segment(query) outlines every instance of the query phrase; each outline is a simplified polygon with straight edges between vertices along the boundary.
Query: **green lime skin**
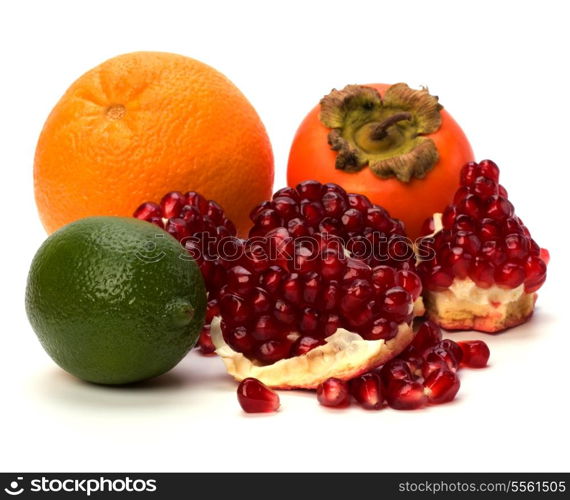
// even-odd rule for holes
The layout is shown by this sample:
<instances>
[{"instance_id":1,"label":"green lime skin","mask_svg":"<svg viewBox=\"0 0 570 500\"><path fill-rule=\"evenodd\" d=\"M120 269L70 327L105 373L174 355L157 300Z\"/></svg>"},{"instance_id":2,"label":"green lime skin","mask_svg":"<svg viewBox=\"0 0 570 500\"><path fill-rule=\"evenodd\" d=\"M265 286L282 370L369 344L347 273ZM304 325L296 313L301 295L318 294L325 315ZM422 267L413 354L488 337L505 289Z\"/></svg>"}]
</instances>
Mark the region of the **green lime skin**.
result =
<instances>
[{"instance_id":1,"label":"green lime skin","mask_svg":"<svg viewBox=\"0 0 570 500\"><path fill-rule=\"evenodd\" d=\"M173 237L153 224L132 218L114 217L90 217L73 222L53 233L43 244L35 255L29 273L26 292L26 309L29 320L44 349L60 367L79 378L93 383L118 385L138 382L167 372L177 364L195 344L204 321L207 297L202 275L196 263Z\"/></svg>"}]
</instances>

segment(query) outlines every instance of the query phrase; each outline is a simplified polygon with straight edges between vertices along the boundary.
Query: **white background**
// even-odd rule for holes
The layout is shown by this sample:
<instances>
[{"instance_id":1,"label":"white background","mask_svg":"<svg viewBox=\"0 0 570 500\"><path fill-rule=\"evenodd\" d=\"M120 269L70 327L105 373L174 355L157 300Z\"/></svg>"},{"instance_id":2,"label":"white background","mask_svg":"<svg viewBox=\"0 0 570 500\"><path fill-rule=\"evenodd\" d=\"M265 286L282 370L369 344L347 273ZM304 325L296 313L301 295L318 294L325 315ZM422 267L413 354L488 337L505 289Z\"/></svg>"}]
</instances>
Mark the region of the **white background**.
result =
<instances>
[{"instance_id":1,"label":"white background","mask_svg":"<svg viewBox=\"0 0 570 500\"><path fill-rule=\"evenodd\" d=\"M52 2L2 2L0 9L0 185L2 212L0 309L0 471L46 471L556 471L568 469L568 365L570 334L566 318L569 277L565 263L568 254L569 102L568 50L570 41L564 2L446 2L436 1L218 2L124 1ZM115 54L136 50L172 51L198 58L221 70L236 83L256 107L273 141L277 172L276 187L284 185L287 154L294 132L306 112L330 89L352 83L405 81L414 86L426 84L460 123L470 139L478 160L490 156L502 167L502 177L519 214L552 255L548 281L541 292L535 317L530 323L496 337L462 332L453 338L485 338L493 353L489 369L463 372L460 396L454 403L417 412L347 410L334 412L320 407L311 393L282 393L282 410L274 416L245 416L235 398L235 384L224 373L220 360L192 355L169 374L145 386L126 389L103 388L81 383L58 369L44 353L27 322L24 310L25 280L30 261L45 236L33 202L32 165L35 143L46 115L69 84L83 72Z\"/></svg>"}]
</instances>

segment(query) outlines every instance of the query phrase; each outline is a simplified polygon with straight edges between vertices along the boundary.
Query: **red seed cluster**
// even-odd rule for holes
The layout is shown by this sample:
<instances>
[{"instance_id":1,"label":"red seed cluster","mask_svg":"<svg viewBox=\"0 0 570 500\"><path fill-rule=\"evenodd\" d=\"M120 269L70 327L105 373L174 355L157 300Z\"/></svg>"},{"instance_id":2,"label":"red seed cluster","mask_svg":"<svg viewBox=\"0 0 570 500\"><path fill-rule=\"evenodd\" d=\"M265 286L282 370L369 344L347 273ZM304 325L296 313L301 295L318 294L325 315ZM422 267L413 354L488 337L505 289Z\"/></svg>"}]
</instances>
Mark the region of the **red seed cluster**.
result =
<instances>
[{"instance_id":1,"label":"red seed cluster","mask_svg":"<svg viewBox=\"0 0 570 500\"><path fill-rule=\"evenodd\" d=\"M434 322L426 321L420 326L413 341L404 352L378 369L364 374L349 381L343 381L333 378L320 385L317 391L318 399L322 405L332 407L347 407L351 395L357 403L365 409L378 410L386 405L399 410L409 410L418 409L430 404L442 404L453 400L461 386L457 372L462 366L482 368L486 365L489 358L489 349L483 341L468 341L457 343L448 339L442 339L441 329Z\"/></svg>"},{"instance_id":2,"label":"red seed cluster","mask_svg":"<svg viewBox=\"0 0 570 500\"><path fill-rule=\"evenodd\" d=\"M443 229L433 237L425 238L420 244L420 255L426 259L417 266L425 288L432 291L442 291L448 288L455 278L461 279L470 278L481 288L488 288L495 284L504 288L515 288L524 283L526 293L535 292L546 280L546 264L540 256L541 250L519 218L515 215L513 206L506 191L499 183L499 170L496 164L488 159L479 163L471 162L465 165L461 172L461 185L454 197L453 203L444 210L442 217ZM434 226L426 223L426 232Z\"/></svg>"},{"instance_id":3,"label":"red seed cluster","mask_svg":"<svg viewBox=\"0 0 570 500\"><path fill-rule=\"evenodd\" d=\"M324 184L310 180L299 184L296 188L288 187L281 189L274 194L271 200L264 201L252 210L250 217L254 224L250 231L249 236L263 236L277 227L285 227L293 238L308 237L318 233L339 238L354 257L364 261L371 266L386 264L401 267L406 263L410 266L414 266L414 254L412 246L407 240L402 222L391 217L383 207L372 204L366 196L360 194L348 193L341 187L332 183Z\"/></svg>"}]
</instances>

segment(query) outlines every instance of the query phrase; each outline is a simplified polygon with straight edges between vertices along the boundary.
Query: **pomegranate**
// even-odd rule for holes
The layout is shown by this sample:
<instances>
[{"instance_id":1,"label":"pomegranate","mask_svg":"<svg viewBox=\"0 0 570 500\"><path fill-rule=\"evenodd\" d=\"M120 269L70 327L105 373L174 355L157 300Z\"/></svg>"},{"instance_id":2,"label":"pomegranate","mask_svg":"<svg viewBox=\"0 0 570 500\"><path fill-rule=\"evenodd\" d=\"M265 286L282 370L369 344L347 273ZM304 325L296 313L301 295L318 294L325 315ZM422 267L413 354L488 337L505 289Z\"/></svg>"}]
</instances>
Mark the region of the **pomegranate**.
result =
<instances>
[{"instance_id":1,"label":"pomegranate","mask_svg":"<svg viewBox=\"0 0 570 500\"><path fill-rule=\"evenodd\" d=\"M530 232L518 217L505 189L499 183L499 167L489 159L479 163L470 162L463 167L461 173L461 185L455 194L453 202L424 225L427 231L432 230L432 234L426 235L419 244L420 262L416 268L422 278L428 317L446 329L477 330L492 333L523 323L529 318L533 311L537 291L546 279L548 255L532 238Z\"/></svg>"},{"instance_id":2,"label":"pomegranate","mask_svg":"<svg viewBox=\"0 0 570 500\"><path fill-rule=\"evenodd\" d=\"M288 187L277 191L271 199L258 205L251 212L252 225L248 240L242 243L247 252L235 262L225 264L226 282L218 291L220 318L211 324L212 338L230 373L239 380L249 377L257 378L269 386L283 388L316 388L330 378L347 380L369 371L399 353L412 339L411 322L414 316L423 313L421 281L415 272L415 259L412 246L405 236L403 225L380 207L373 205L365 196L347 193L337 185L306 181L294 188Z\"/></svg>"},{"instance_id":3,"label":"pomegranate","mask_svg":"<svg viewBox=\"0 0 570 500\"><path fill-rule=\"evenodd\" d=\"M160 203L148 202L143 203L135 210L133 217L150 222L167 231L181 243L197 262L202 272L208 292L209 299L206 316L206 321L198 340L197 346L202 354L212 354L215 350L210 335L210 324L213 318L219 315L218 292L225 283L227 262L231 262L233 256L238 254L243 244L236 236L236 229L232 221L226 217L222 208L214 200L207 200L197 192L182 193L175 191L164 195Z\"/></svg>"},{"instance_id":4,"label":"pomegranate","mask_svg":"<svg viewBox=\"0 0 570 500\"><path fill-rule=\"evenodd\" d=\"M273 391L259 381L254 378L247 378L240 383L237 389L237 394L239 403L243 410L248 413L268 413L277 411L280 405L279 396Z\"/></svg>"},{"instance_id":5,"label":"pomegranate","mask_svg":"<svg viewBox=\"0 0 570 500\"><path fill-rule=\"evenodd\" d=\"M316 393L319 403L324 406L340 408L348 406L350 402L350 396L348 384L346 381L331 377L318 386Z\"/></svg>"}]
</instances>

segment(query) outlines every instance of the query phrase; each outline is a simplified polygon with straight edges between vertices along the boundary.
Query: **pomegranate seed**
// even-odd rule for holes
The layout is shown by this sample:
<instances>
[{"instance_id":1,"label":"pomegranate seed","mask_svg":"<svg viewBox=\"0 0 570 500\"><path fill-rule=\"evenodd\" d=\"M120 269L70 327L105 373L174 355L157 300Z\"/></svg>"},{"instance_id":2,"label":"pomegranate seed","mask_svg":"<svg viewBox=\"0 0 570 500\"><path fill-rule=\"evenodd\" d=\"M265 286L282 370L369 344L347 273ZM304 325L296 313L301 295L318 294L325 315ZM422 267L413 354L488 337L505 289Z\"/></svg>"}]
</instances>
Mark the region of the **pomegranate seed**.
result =
<instances>
[{"instance_id":1,"label":"pomegranate seed","mask_svg":"<svg viewBox=\"0 0 570 500\"><path fill-rule=\"evenodd\" d=\"M305 303L310 304L314 304L319 296L322 286L322 280L319 274L314 272L310 272L304 276L304 280L303 299Z\"/></svg>"},{"instance_id":2,"label":"pomegranate seed","mask_svg":"<svg viewBox=\"0 0 570 500\"><path fill-rule=\"evenodd\" d=\"M287 221L293 218L298 216L299 212L299 208L297 203L294 199L284 196L274 198L274 209L283 219Z\"/></svg>"},{"instance_id":3,"label":"pomegranate seed","mask_svg":"<svg viewBox=\"0 0 570 500\"><path fill-rule=\"evenodd\" d=\"M472 263L471 267L469 271L469 276L475 283L479 287L485 289L490 288L494 283L494 274L495 270L493 264L489 262L485 259L477 256Z\"/></svg>"},{"instance_id":4,"label":"pomegranate seed","mask_svg":"<svg viewBox=\"0 0 570 500\"><path fill-rule=\"evenodd\" d=\"M429 217L423 222L421 230L421 235L430 235L434 233L435 231L435 224L433 218L434 217Z\"/></svg>"},{"instance_id":5,"label":"pomegranate seed","mask_svg":"<svg viewBox=\"0 0 570 500\"><path fill-rule=\"evenodd\" d=\"M371 410L378 410L382 407L384 399L382 392L380 378L375 372L368 372L350 381L350 393L363 408Z\"/></svg>"},{"instance_id":6,"label":"pomegranate seed","mask_svg":"<svg viewBox=\"0 0 570 500\"><path fill-rule=\"evenodd\" d=\"M162 216L162 211L160 205L152 202L145 202L138 207L134 212L133 217L143 220L149 221L156 218L161 220Z\"/></svg>"},{"instance_id":7,"label":"pomegranate seed","mask_svg":"<svg viewBox=\"0 0 570 500\"><path fill-rule=\"evenodd\" d=\"M280 405L280 401L278 395L258 380L254 378L245 378L239 385L237 391L238 401L243 410L248 413L267 413L277 411Z\"/></svg>"},{"instance_id":8,"label":"pomegranate seed","mask_svg":"<svg viewBox=\"0 0 570 500\"><path fill-rule=\"evenodd\" d=\"M165 194L160 203L161 208L162 212L162 216L169 219L174 217L178 217L183 207L187 203L187 199L181 192L176 191Z\"/></svg>"},{"instance_id":9,"label":"pomegranate seed","mask_svg":"<svg viewBox=\"0 0 570 500\"><path fill-rule=\"evenodd\" d=\"M439 343L442 339L442 335L440 327L432 321L426 321L421 324L411 344L414 347L420 352L422 352L426 349Z\"/></svg>"},{"instance_id":10,"label":"pomegranate seed","mask_svg":"<svg viewBox=\"0 0 570 500\"><path fill-rule=\"evenodd\" d=\"M393 338L397 335L398 331L398 324L395 322L383 317L378 318L374 319L370 328L366 329L362 332L363 337L367 340L381 340L379 339L389 340Z\"/></svg>"},{"instance_id":11,"label":"pomegranate seed","mask_svg":"<svg viewBox=\"0 0 570 500\"><path fill-rule=\"evenodd\" d=\"M550 254L548 250L544 248L541 248L540 251L540 257L544 262L547 266L550 261Z\"/></svg>"},{"instance_id":12,"label":"pomegranate seed","mask_svg":"<svg viewBox=\"0 0 570 500\"><path fill-rule=\"evenodd\" d=\"M524 266L526 277L524 282L525 286L525 292L530 293L534 292L540 288L546 279L547 269L546 263L542 258L534 256L529 256L526 260Z\"/></svg>"},{"instance_id":13,"label":"pomegranate seed","mask_svg":"<svg viewBox=\"0 0 570 500\"><path fill-rule=\"evenodd\" d=\"M287 224L287 228L289 232L293 237L297 238L310 235L311 234L311 230L308 225L303 219L299 218L292 218Z\"/></svg>"},{"instance_id":14,"label":"pomegranate seed","mask_svg":"<svg viewBox=\"0 0 570 500\"><path fill-rule=\"evenodd\" d=\"M478 340L474 340L470 341L462 341L458 343L462 351L462 363L466 366L472 368L482 368L488 365L487 364L490 356L490 350L485 342Z\"/></svg>"},{"instance_id":15,"label":"pomegranate seed","mask_svg":"<svg viewBox=\"0 0 570 500\"><path fill-rule=\"evenodd\" d=\"M300 276L296 273L292 273L282 281L283 298L289 302L296 305L300 305L302 302L302 295L303 287Z\"/></svg>"},{"instance_id":16,"label":"pomegranate seed","mask_svg":"<svg viewBox=\"0 0 570 500\"><path fill-rule=\"evenodd\" d=\"M394 321L398 323L404 322L412 311L412 300L410 295L406 290L401 287L394 287L385 292L384 299L382 306L383 311Z\"/></svg>"},{"instance_id":17,"label":"pomegranate seed","mask_svg":"<svg viewBox=\"0 0 570 500\"><path fill-rule=\"evenodd\" d=\"M393 380L415 380L408 364L404 359L394 358L384 365L379 372L380 378L386 388Z\"/></svg>"},{"instance_id":18,"label":"pomegranate seed","mask_svg":"<svg viewBox=\"0 0 570 500\"><path fill-rule=\"evenodd\" d=\"M381 232L387 233L391 231L393 227L393 222L392 220L384 209L380 207L371 207L366 212L366 222L367 226Z\"/></svg>"},{"instance_id":19,"label":"pomegranate seed","mask_svg":"<svg viewBox=\"0 0 570 500\"><path fill-rule=\"evenodd\" d=\"M229 269L227 273L227 283L230 290L244 296L250 293L255 286L255 276L249 271L243 267L238 265Z\"/></svg>"},{"instance_id":20,"label":"pomegranate seed","mask_svg":"<svg viewBox=\"0 0 570 500\"><path fill-rule=\"evenodd\" d=\"M396 284L396 274L395 270L391 267L381 265L383 266L378 266L373 269L372 281L375 289L378 293L382 293L391 288Z\"/></svg>"},{"instance_id":21,"label":"pomegranate seed","mask_svg":"<svg viewBox=\"0 0 570 500\"><path fill-rule=\"evenodd\" d=\"M424 383L425 391L428 401L433 404L440 404L448 402L454 399L459 389L460 385L459 379L456 373L450 370L444 369L434 371L425 379Z\"/></svg>"},{"instance_id":22,"label":"pomegranate seed","mask_svg":"<svg viewBox=\"0 0 570 500\"><path fill-rule=\"evenodd\" d=\"M303 274L319 270L319 260L316 255L312 250L305 246L301 246L296 249L294 267L296 271Z\"/></svg>"},{"instance_id":23,"label":"pomegranate seed","mask_svg":"<svg viewBox=\"0 0 570 500\"><path fill-rule=\"evenodd\" d=\"M449 352L454 358L458 367L461 362L463 354L462 350L458 344L454 341L450 339L443 339L439 344L442 348Z\"/></svg>"},{"instance_id":24,"label":"pomegranate seed","mask_svg":"<svg viewBox=\"0 0 570 500\"><path fill-rule=\"evenodd\" d=\"M458 208L460 213L468 215L476 219L479 219L483 213L483 203L480 197L474 194L470 194L459 204ZM492 217L491 215L488 216Z\"/></svg>"},{"instance_id":25,"label":"pomegranate seed","mask_svg":"<svg viewBox=\"0 0 570 500\"><path fill-rule=\"evenodd\" d=\"M498 267L495 272L495 281L498 286L505 288L516 288L524 282L525 278L525 272L522 266L513 262L506 262Z\"/></svg>"},{"instance_id":26,"label":"pomegranate seed","mask_svg":"<svg viewBox=\"0 0 570 500\"><path fill-rule=\"evenodd\" d=\"M255 340L263 342L276 339L280 337L281 331L278 323L276 319L272 316L267 315L263 315L258 317L251 331L251 334Z\"/></svg>"},{"instance_id":27,"label":"pomegranate seed","mask_svg":"<svg viewBox=\"0 0 570 500\"><path fill-rule=\"evenodd\" d=\"M255 215L253 222L254 222L255 226L263 231L267 232L272 229L276 228L280 226L282 221L280 215L276 210L272 209L265 209Z\"/></svg>"},{"instance_id":28,"label":"pomegranate seed","mask_svg":"<svg viewBox=\"0 0 570 500\"><path fill-rule=\"evenodd\" d=\"M259 285L270 293L275 294L279 288L287 273L285 270L278 266L270 266L267 270L263 271L259 278Z\"/></svg>"},{"instance_id":29,"label":"pomegranate seed","mask_svg":"<svg viewBox=\"0 0 570 500\"><path fill-rule=\"evenodd\" d=\"M301 313L299 323L299 330L305 334L314 334L318 331L319 323L319 313L314 309L309 307L305 307Z\"/></svg>"},{"instance_id":30,"label":"pomegranate seed","mask_svg":"<svg viewBox=\"0 0 570 500\"><path fill-rule=\"evenodd\" d=\"M444 228L448 229L452 227L455 222L458 212L457 208L455 206L451 205L451 206L446 207L442 215L442 223L444 227Z\"/></svg>"},{"instance_id":31,"label":"pomegranate seed","mask_svg":"<svg viewBox=\"0 0 570 500\"><path fill-rule=\"evenodd\" d=\"M471 255L475 255L479 250L481 246L481 242L477 236L471 232L463 231L457 231L453 240L453 245L462 248Z\"/></svg>"},{"instance_id":32,"label":"pomegranate seed","mask_svg":"<svg viewBox=\"0 0 570 500\"><path fill-rule=\"evenodd\" d=\"M481 175L491 180L496 183L498 182L499 178L499 169L497 165L492 161L487 159L480 162L479 165L479 171Z\"/></svg>"},{"instance_id":33,"label":"pomegranate seed","mask_svg":"<svg viewBox=\"0 0 570 500\"><path fill-rule=\"evenodd\" d=\"M454 197L453 204L458 205L466 198L469 193L469 189L466 187L460 187L455 194Z\"/></svg>"},{"instance_id":34,"label":"pomegranate seed","mask_svg":"<svg viewBox=\"0 0 570 500\"><path fill-rule=\"evenodd\" d=\"M458 247L453 247L443 254L441 260L445 268L451 270L454 275L460 279L466 278L472 261L472 257L464 248Z\"/></svg>"},{"instance_id":35,"label":"pomegranate seed","mask_svg":"<svg viewBox=\"0 0 570 500\"><path fill-rule=\"evenodd\" d=\"M362 213L366 213L367 209L372 208L372 204L366 196L359 194L354 193L350 193L348 196L348 204L350 207L355 209Z\"/></svg>"},{"instance_id":36,"label":"pomegranate seed","mask_svg":"<svg viewBox=\"0 0 570 500\"><path fill-rule=\"evenodd\" d=\"M327 249L321 254L320 273L325 279L332 280L340 279L345 271L345 264L346 258L339 255L335 250Z\"/></svg>"},{"instance_id":37,"label":"pomegranate seed","mask_svg":"<svg viewBox=\"0 0 570 500\"><path fill-rule=\"evenodd\" d=\"M341 298L340 307L347 315L362 307L373 295L373 287L367 280L361 279L354 279L344 290L345 295Z\"/></svg>"},{"instance_id":38,"label":"pomegranate seed","mask_svg":"<svg viewBox=\"0 0 570 500\"><path fill-rule=\"evenodd\" d=\"M420 279L418 275L408 270L400 270L396 275L395 284L405 289L411 296L414 302L420 296L422 289L422 284Z\"/></svg>"},{"instance_id":39,"label":"pomegranate seed","mask_svg":"<svg viewBox=\"0 0 570 500\"><path fill-rule=\"evenodd\" d=\"M494 196L490 198L486 211L487 217L497 220L503 221L507 218L512 216L514 212L514 208L508 199L501 196Z\"/></svg>"},{"instance_id":40,"label":"pomegranate seed","mask_svg":"<svg viewBox=\"0 0 570 500\"><path fill-rule=\"evenodd\" d=\"M336 309L339 303L341 291L336 281L331 281L329 284L324 286L320 300L320 304L324 311L330 311Z\"/></svg>"},{"instance_id":41,"label":"pomegranate seed","mask_svg":"<svg viewBox=\"0 0 570 500\"><path fill-rule=\"evenodd\" d=\"M495 220L488 218L483 218L480 224L479 231L479 238L483 241L493 240L497 239L500 235L500 229L498 224Z\"/></svg>"},{"instance_id":42,"label":"pomegranate seed","mask_svg":"<svg viewBox=\"0 0 570 500\"><path fill-rule=\"evenodd\" d=\"M347 194L345 190L340 186L334 183L327 183L323 185L323 191L328 192L332 191L337 193L341 195L346 198Z\"/></svg>"},{"instance_id":43,"label":"pomegranate seed","mask_svg":"<svg viewBox=\"0 0 570 500\"><path fill-rule=\"evenodd\" d=\"M482 248L481 246L480 256L488 262L492 263L494 266L498 266L502 264L506 259L506 253L497 241L491 240L483 243Z\"/></svg>"},{"instance_id":44,"label":"pomegranate seed","mask_svg":"<svg viewBox=\"0 0 570 500\"><path fill-rule=\"evenodd\" d=\"M228 293L221 297L220 303L220 307L223 317L237 324L245 323L250 316L251 312L247 303L241 296L232 293Z\"/></svg>"},{"instance_id":45,"label":"pomegranate seed","mask_svg":"<svg viewBox=\"0 0 570 500\"><path fill-rule=\"evenodd\" d=\"M324 211L329 217L340 218L345 211L347 207L346 197L336 192L332 191L327 191L322 197L321 201Z\"/></svg>"},{"instance_id":46,"label":"pomegranate seed","mask_svg":"<svg viewBox=\"0 0 570 500\"><path fill-rule=\"evenodd\" d=\"M480 169L478 164L474 162L469 162L463 166L460 175L460 181L462 186L467 186L471 185L480 174Z\"/></svg>"},{"instance_id":47,"label":"pomegranate seed","mask_svg":"<svg viewBox=\"0 0 570 500\"><path fill-rule=\"evenodd\" d=\"M320 324L319 326L320 330L324 333L324 337L327 337L335 333L340 326L340 318L337 314L333 313L326 313L321 315L319 320Z\"/></svg>"},{"instance_id":48,"label":"pomegranate seed","mask_svg":"<svg viewBox=\"0 0 570 500\"><path fill-rule=\"evenodd\" d=\"M429 348L428 348L424 354L424 358L426 362L444 362L450 370L457 370L459 366L459 363L455 356L448 350L443 347L439 343Z\"/></svg>"},{"instance_id":49,"label":"pomegranate seed","mask_svg":"<svg viewBox=\"0 0 570 500\"><path fill-rule=\"evenodd\" d=\"M299 202L300 198L299 194L294 188L290 187L284 187L275 192L274 196L273 194L273 199L275 199L281 197L287 197L292 199L297 202Z\"/></svg>"},{"instance_id":50,"label":"pomegranate seed","mask_svg":"<svg viewBox=\"0 0 570 500\"><path fill-rule=\"evenodd\" d=\"M273 304L271 298L267 292L263 288L256 287L253 291L249 299L252 307L253 313L257 315L266 313L271 310Z\"/></svg>"},{"instance_id":51,"label":"pomegranate seed","mask_svg":"<svg viewBox=\"0 0 570 500\"><path fill-rule=\"evenodd\" d=\"M435 265L430 269L429 273L425 277L425 285L427 289L438 292L446 290L452 284L453 280L453 276L440 265Z\"/></svg>"},{"instance_id":52,"label":"pomegranate seed","mask_svg":"<svg viewBox=\"0 0 570 500\"><path fill-rule=\"evenodd\" d=\"M205 355L209 355L215 353L215 347L212 341L210 333L210 327L211 326L207 325L202 328L197 344L197 345L201 353Z\"/></svg>"},{"instance_id":53,"label":"pomegranate seed","mask_svg":"<svg viewBox=\"0 0 570 500\"><path fill-rule=\"evenodd\" d=\"M372 268L362 261L352 258L346 258L346 270L342 280L349 281L360 278L362 279L369 280L372 278Z\"/></svg>"},{"instance_id":54,"label":"pomegranate seed","mask_svg":"<svg viewBox=\"0 0 570 500\"><path fill-rule=\"evenodd\" d=\"M241 353L248 354L252 352L255 346L254 340L249 334L246 327L242 326L238 326L228 331L223 327L222 328L224 339L233 350ZM221 325L225 325L223 321Z\"/></svg>"},{"instance_id":55,"label":"pomegranate seed","mask_svg":"<svg viewBox=\"0 0 570 500\"><path fill-rule=\"evenodd\" d=\"M291 344L286 340L269 340L259 345L256 351L256 358L268 365L285 358L289 355Z\"/></svg>"},{"instance_id":56,"label":"pomegranate seed","mask_svg":"<svg viewBox=\"0 0 570 500\"><path fill-rule=\"evenodd\" d=\"M191 191L186 193L184 197L186 201L186 204L197 208L202 215L206 214L208 210L208 201L200 194L194 191Z\"/></svg>"},{"instance_id":57,"label":"pomegranate seed","mask_svg":"<svg viewBox=\"0 0 570 500\"><path fill-rule=\"evenodd\" d=\"M487 199L492 196L497 194L497 184L492 180L484 176L478 176L473 183L472 191L482 199Z\"/></svg>"},{"instance_id":58,"label":"pomegranate seed","mask_svg":"<svg viewBox=\"0 0 570 500\"><path fill-rule=\"evenodd\" d=\"M324 340L308 336L301 336L294 342L291 348L291 356L295 357L303 355L315 348L319 346L324 344Z\"/></svg>"},{"instance_id":59,"label":"pomegranate seed","mask_svg":"<svg viewBox=\"0 0 570 500\"><path fill-rule=\"evenodd\" d=\"M402 410L412 410L421 408L425 406L427 402L427 397L424 392L424 388L420 382L408 379L393 379L388 384L385 391L386 401L391 408Z\"/></svg>"},{"instance_id":60,"label":"pomegranate seed","mask_svg":"<svg viewBox=\"0 0 570 500\"><path fill-rule=\"evenodd\" d=\"M519 234L509 234L505 239L505 246L506 254L508 259L517 260L522 260L526 258L528 254L528 240L523 236Z\"/></svg>"},{"instance_id":61,"label":"pomegranate seed","mask_svg":"<svg viewBox=\"0 0 570 500\"><path fill-rule=\"evenodd\" d=\"M296 186L296 190L302 200L308 200L315 201L320 199L323 192L323 187L321 183L313 180L309 180L301 183Z\"/></svg>"},{"instance_id":62,"label":"pomegranate seed","mask_svg":"<svg viewBox=\"0 0 570 500\"><path fill-rule=\"evenodd\" d=\"M425 381L431 374L437 371L445 370L449 370L448 364L441 360L433 360L429 361L424 361L421 367L421 374Z\"/></svg>"},{"instance_id":63,"label":"pomegranate seed","mask_svg":"<svg viewBox=\"0 0 570 500\"><path fill-rule=\"evenodd\" d=\"M301 214L304 218L306 223L310 226L314 227L318 226L324 215L324 210L320 202L310 202L301 205Z\"/></svg>"},{"instance_id":64,"label":"pomegranate seed","mask_svg":"<svg viewBox=\"0 0 570 500\"><path fill-rule=\"evenodd\" d=\"M478 225L476 221L471 216L464 214L459 214L456 219L453 228L454 231L464 231L472 233L476 231Z\"/></svg>"},{"instance_id":65,"label":"pomegranate seed","mask_svg":"<svg viewBox=\"0 0 570 500\"><path fill-rule=\"evenodd\" d=\"M276 319L280 322L286 325L293 325L297 320L297 313L295 309L292 305L281 299L277 299L273 310L273 314Z\"/></svg>"},{"instance_id":66,"label":"pomegranate seed","mask_svg":"<svg viewBox=\"0 0 570 500\"><path fill-rule=\"evenodd\" d=\"M350 394L347 382L336 378L329 378L317 387L317 399L321 405L329 407L336 407L336 408L349 406L350 398Z\"/></svg>"},{"instance_id":67,"label":"pomegranate seed","mask_svg":"<svg viewBox=\"0 0 570 500\"><path fill-rule=\"evenodd\" d=\"M346 230L352 232L357 232L363 229L364 223L364 219L362 213L354 208L349 209L341 216L341 221Z\"/></svg>"}]
</instances>

